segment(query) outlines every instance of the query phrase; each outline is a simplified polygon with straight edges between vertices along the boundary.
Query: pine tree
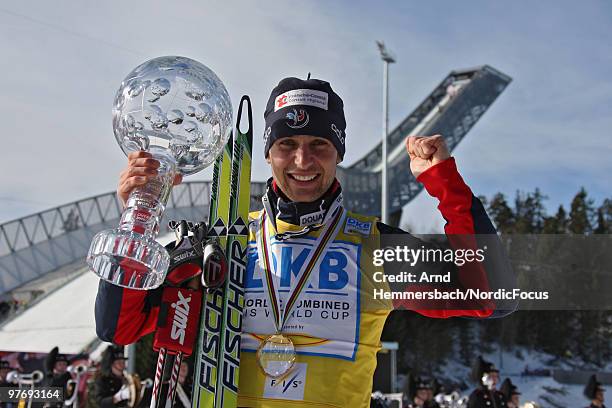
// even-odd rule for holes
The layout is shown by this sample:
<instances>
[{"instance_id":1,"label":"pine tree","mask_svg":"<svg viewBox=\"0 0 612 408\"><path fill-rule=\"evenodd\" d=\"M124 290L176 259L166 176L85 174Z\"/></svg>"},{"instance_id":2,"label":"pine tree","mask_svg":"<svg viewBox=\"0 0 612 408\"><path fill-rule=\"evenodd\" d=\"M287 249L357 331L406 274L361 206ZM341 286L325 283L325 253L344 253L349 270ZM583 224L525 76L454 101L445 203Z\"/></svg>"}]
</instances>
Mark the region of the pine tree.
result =
<instances>
[{"instance_id":1,"label":"pine tree","mask_svg":"<svg viewBox=\"0 0 612 408\"><path fill-rule=\"evenodd\" d=\"M567 232L567 227L568 223L567 214L563 206L564 205L560 205L555 216L545 218L544 223L542 230L542 233L547 234L563 234Z\"/></svg>"},{"instance_id":2,"label":"pine tree","mask_svg":"<svg viewBox=\"0 0 612 408\"><path fill-rule=\"evenodd\" d=\"M514 207L515 220L514 233L540 233L544 224L545 214L545 210L543 202L547 197L541 194L540 190L537 187L533 193L524 193L517 191L515 199L515 209Z\"/></svg>"},{"instance_id":3,"label":"pine tree","mask_svg":"<svg viewBox=\"0 0 612 408\"><path fill-rule=\"evenodd\" d=\"M586 234L592 232L592 225L591 221L593 217L593 200L588 198L586 191L583 186L573 199L571 204L569 224L568 225L569 232L573 234Z\"/></svg>"},{"instance_id":4,"label":"pine tree","mask_svg":"<svg viewBox=\"0 0 612 408\"><path fill-rule=\"evenodd\" d=\"M604 234L607 232L608 228L605 221L603 212L601 208L600 207L597 211L597 225L594 230L593 232L596 234Z\"/></svg>"},{"instance_id":5,"label":"pine tree","mask_svg":"<svg viewBox=\"0 0 612 408\"><path fill-rule=\"evenodd\" d=\"M471 321L466 319L457 319L457 325L459 340L459 353L460 361L467 366L469 366L475 357L474 350L475 352L476 346L474 332L474 327Z\"/></svg>"},{"instance_id":6,"label":"pine tree","mask_svg":"<svg viewBox=\"0 0 612 408\"><path fill-rule=\"evenodd\" d=\"M512 232L514 221L514 215L505 198L504 194L500 193L496 193L488 206L488 213L497 228L498 232L504 233L508 233Z\"/></svg>"},{"instance_id":7,"label":"pine tree","mask_svg":"<svg viewBox=\"0 0 612 408\"><path fill-rule=\"evenodd\" d=\"M607 234L612 233L612 199L605 199L602 204L597 210L597 225L593 233L600 234Z\"/></svg>"}]
</instances>

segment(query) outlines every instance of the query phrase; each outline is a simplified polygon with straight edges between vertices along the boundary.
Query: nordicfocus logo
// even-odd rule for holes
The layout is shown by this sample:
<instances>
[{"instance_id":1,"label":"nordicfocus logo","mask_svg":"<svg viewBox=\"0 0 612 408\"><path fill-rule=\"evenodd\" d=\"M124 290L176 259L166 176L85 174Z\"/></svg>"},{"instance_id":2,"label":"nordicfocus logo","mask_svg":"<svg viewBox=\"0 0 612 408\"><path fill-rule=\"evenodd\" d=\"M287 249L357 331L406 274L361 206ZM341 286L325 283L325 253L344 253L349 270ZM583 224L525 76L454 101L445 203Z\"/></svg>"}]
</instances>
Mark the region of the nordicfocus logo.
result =
<instances>
[{"instance_id":1,"label":"nordicfocus logo","mask_svg":"<svg viewBox=\"0 0 612 408\"><path fill-rule=\"evenodd\" d=\"M184 341L190 307L189 303L191 300L191 296L187 297L183 297L183 294L178 290L178 301L170 305L175 311L174 315L171 332L171 338L174 340L178 340L179 344L183 345Z\"/></svg>"},{"instance_id":2,"label":"nordicfocus logo","mask_svg":"<svg viewBox=\"0 0 612 408\"><path fill-rule=\"evenodd\" d=\"M316 107L321 109L328 110L328 95L326 92L307 89L299 89L286 92L280 95L275 98L275 106L274 110L275 112L285 107L299 105Z\"/></svg>"},{"instance_id":3,"label":"nordicfocus logo","mask_svg":"<svg viewBox=\"0 0 612 408\"><path fill-rule=\"evenodd\" d=\"M309 116L307 111L303 109L295 110L297 109L292 109L292 112L288 112L286 115L286 118L293 121L294 123L286 122L287 126L294 129L300 129L305 127L309 122Z\"/></svg>"}]
</instances>

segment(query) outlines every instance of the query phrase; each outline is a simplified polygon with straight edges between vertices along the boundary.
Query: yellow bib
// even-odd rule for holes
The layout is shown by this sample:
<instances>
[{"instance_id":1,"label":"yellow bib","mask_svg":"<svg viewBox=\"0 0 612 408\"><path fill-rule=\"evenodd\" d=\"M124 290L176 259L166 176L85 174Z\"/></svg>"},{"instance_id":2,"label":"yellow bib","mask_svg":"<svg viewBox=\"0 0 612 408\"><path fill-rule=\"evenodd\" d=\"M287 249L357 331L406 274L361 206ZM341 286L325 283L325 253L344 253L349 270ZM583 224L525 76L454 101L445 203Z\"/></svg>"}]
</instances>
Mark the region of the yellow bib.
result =
<instances>
[{"instance_id":1,"label":"yellow bib","mask_svg":"<svg viewBox=\"0 0 612 408\"><path fill-rule=\"evenodd\" d=\"M321 256L295 306L284 325L283 334L291 338L296 347L297 357L293 370L280 381L266 377L257 362L256 351L263 339L275 332L265 281L260 264L257 246L257 227L250 229L249 259L245 287L245 303L241 349L239 392L239 407L369 407L373 375L376 365L376 354L380 347L380 336L390 307L372 307L372 264L365 246L379 245L379 233L376 227L376 219L348 212L339 233ZM284 241L271 240L273 251L272 272L281 302L286 301L294 283L301 274L304 261L320 231L313 231L305 236ZM277 220L277 232L298 231L300 227ZM255 221L252 225L258 225L260 211L250 214Z\"/></svg>"}]
</instances>

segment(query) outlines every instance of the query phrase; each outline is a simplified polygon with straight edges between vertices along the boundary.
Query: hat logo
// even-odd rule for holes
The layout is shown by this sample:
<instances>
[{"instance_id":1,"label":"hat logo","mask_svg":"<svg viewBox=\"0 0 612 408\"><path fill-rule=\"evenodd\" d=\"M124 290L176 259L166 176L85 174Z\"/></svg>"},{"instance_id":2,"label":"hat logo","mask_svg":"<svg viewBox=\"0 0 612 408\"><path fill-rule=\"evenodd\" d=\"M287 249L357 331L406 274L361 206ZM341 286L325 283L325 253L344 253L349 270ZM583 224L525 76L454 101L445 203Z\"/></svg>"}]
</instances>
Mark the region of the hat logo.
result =
<instances>
[{"instance_id":1,"label":"hat logo","mask_svg":"<svg viewBox=\"0 0 612 408\"><path fill-rule=\"evenodd\" d=\"M331 126L332 131L335 133L340 142L344 145L345 141L343 137L342 136L342 130L338 128L335 124L332 123Z\"/></svg>"},{"instance_id":2,"label":"hat logo","mask_svg":"<svg viewBox=\"0 0 612 408\"><path fill-rule=\"evenodd\" d=\"M272 127L268 126L264 134L264 144L267 144L268 139L271 133L271 128Z\"/></svg>"},{"instance_id":3,"label":"hat logo","mask_svg":"<svg viewBox=\"0 0 612 408\"><path fill-rule=\"evenodd\" d=\"M287 95L282 95L277 101L277 109L281 108L285 105L287 104Z\"/></svg>"},{"instance_id":4,"label":"hat logo","mask_svg":"<svg viewBox=\"0 0 612 408\"><path fill-rule=\"evenodd\" d=\"M292 111L286 114L286 118L292 120L293 123L286 122L287 126L291 128L296 129L304 128L309 122L309 117L308 113L305 109L301 109L297 110L292 108Z\"/></svg>"}]
</instances>

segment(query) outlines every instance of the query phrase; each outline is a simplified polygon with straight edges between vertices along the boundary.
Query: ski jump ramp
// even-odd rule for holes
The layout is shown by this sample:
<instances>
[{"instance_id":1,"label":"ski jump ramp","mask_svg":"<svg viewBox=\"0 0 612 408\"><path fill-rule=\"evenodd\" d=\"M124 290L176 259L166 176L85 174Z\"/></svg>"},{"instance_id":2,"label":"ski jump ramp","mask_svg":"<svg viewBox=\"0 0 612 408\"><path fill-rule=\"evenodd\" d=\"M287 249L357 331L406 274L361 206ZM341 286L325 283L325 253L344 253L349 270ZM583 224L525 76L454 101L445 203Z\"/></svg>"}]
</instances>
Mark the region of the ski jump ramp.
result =
<instances>
[{"instance_id":1,"label":"ski jump ramp","mask_svg":"<svg viewBox=\"0 0 612 408\"><path fill-rule=\"evenodd\" d=\"M111 192L70 203L0 225L0 300L11 296L19 288L67 265L82 263L82 275L86 270L84 260L92 238L98 231L117 226L121 214L120 206L115 193ZM487 65L472 68L451 71L434 89L388 136L388 155L389 211L396 224L401 216L401 209L423 189L409 171L409 159L404 149L404 141L409 135L443 134L451 152L508 85L511 81L510 77ZM76 278L57 289L58 294L47 297L7 323L0 323L0 351L10 344L21 344L20 350L46 352L56 344L68 352L84 347L96 337L93 331L93 300L96 286L91 286L95 275ZM382 147L380 143L361 159L348 167L338 167L338 177L342 185L346 208L363 214L379 215L381 211L381 191ZM187 182L173 188L160 228L161 235L167 232L166 226L169 219L206 220L208 214L210 182ZM261 208L260 196L265 192L265 182L253 182L251 188L251 209ZM79 300L68 310L62 310L62 300L57 301L59 306L47 302L55 301L57 295ZM79 335L81 317L89 322L89 328L83 328L83 336ZM43 327L33 322L42 319L36 309L47 315ZM62 335L62 326L74 328ZM45 334L56 326L52 336ZM42 337L47 337L49 341L42 343ZM45 336L35 336L43 330Z\"/></svg>"}]
</instances>

